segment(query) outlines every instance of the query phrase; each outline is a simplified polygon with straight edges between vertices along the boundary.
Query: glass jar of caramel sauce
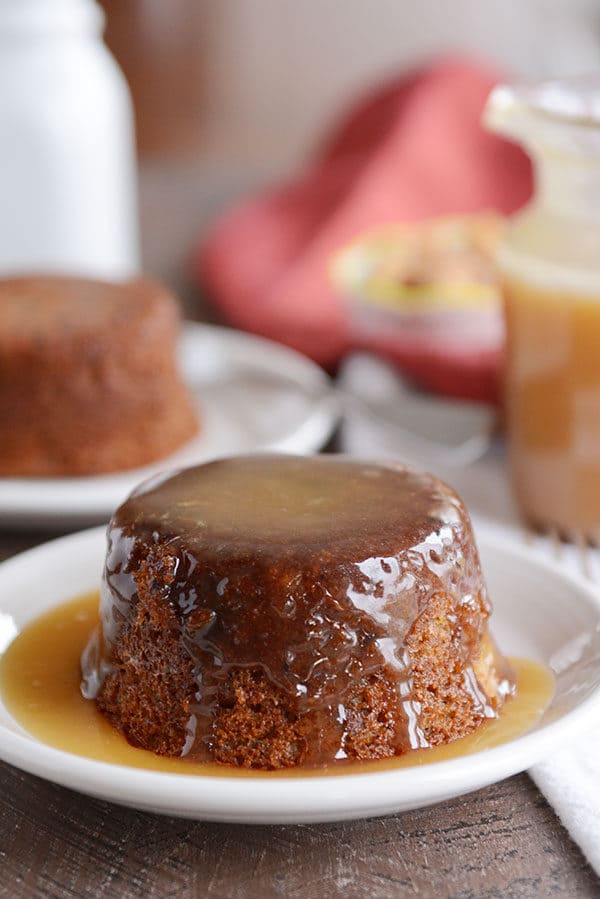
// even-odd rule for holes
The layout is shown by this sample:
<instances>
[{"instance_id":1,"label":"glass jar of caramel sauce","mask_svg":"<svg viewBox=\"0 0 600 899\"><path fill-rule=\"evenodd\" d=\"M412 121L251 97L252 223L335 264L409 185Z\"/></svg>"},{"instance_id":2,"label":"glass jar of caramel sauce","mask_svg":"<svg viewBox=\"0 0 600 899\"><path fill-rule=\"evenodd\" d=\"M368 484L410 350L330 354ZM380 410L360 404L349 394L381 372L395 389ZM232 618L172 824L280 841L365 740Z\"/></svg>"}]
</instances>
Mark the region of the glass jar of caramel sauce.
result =
<instances>
[{"instance_id":1,"label":"glass jar of caramel sauce","mask_svg":"<svg viewBox=\"0 0 600 899\"><path fill-rule=\"evenodd\" d=\"M566 538L586 539L600 544L600 76L522 87L499 86L491 94L483 117L488 127L522 144L533 161L535 189L532 200L512 221L499 253L506 323L505 402L511 472L519 504L528 521L541 529L553 529Z\"/></svg>"}]
</instances>

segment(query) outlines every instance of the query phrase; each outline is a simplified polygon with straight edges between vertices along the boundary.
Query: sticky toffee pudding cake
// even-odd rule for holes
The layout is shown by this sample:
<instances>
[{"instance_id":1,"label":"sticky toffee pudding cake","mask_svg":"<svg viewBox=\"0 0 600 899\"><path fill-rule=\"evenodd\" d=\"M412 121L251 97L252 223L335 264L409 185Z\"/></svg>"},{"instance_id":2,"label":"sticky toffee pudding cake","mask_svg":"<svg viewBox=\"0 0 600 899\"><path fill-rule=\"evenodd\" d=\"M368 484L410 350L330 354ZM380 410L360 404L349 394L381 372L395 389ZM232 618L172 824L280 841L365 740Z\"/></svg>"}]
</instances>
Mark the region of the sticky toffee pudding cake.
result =
<instances>
[{"instance_id":1,"label":"sticky toffee pudding cake","mask_svg":"<svg viewBox=\"0 0 600 899\"><path fill-rule=\"evenodd\" d=\"M190 396L177 371L175 353L179 327L179 309L173 296L158 283L145 279L119 284L67 277L48 276L0 279L0 476L56 476L87 475L137 467L170 454L195 434L198 424Z\"/></svg>"},{"instance_id":2,"label":"sticky toffee pudding cake","mask_svg":"<svg viewBox=\"0 0 600 899\"><path fill-rule=\"evenodd\" d=\"M393 464L365 464L337 457L252 456L217 461L145 483L116 511L110 523L98 629L91 637L82 657L82 691L131 743L160 754L262 769L330 764L345 759L378 759L452 741L475 730L487 718L495 717L514 685L511 672L487 633L490 607L468 515L458 496L438 478Z\"/></svg>"}]
</instances>

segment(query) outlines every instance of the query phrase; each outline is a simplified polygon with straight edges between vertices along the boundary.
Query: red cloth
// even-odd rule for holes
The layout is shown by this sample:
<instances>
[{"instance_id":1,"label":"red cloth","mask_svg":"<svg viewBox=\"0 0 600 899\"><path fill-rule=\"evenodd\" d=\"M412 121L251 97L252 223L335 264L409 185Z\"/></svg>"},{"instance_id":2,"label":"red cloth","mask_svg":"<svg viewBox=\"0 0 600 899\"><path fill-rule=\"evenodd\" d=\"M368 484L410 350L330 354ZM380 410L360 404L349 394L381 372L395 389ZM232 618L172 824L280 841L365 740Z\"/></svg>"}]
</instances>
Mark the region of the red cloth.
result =
<instances>
[{"instance_id":1,"label":"red cloth","mask_svg":"<svg viewBox=\"0 0 600 899\"><path fill-rule=\"evenodd\" d=\"M239 327L284 342L329 367L335 364L350 346L345 307L329 283L328 268L332 253L371 226L450 213L494 209L510 214L531 196L531 173L528 159L519 149L482 129L480 119L485 99L498 78L480 66L460 59L433 64L395 81L356 107L330 138L310 169L295 181L235 207L220 220L196 255L195 270L228 321ZM478 376L482 366L474 359L468 361L467 381ZM436 360L422 360L428 368ZM465 392L463 385L451 392Z\"/></svg>"}]
</instances>

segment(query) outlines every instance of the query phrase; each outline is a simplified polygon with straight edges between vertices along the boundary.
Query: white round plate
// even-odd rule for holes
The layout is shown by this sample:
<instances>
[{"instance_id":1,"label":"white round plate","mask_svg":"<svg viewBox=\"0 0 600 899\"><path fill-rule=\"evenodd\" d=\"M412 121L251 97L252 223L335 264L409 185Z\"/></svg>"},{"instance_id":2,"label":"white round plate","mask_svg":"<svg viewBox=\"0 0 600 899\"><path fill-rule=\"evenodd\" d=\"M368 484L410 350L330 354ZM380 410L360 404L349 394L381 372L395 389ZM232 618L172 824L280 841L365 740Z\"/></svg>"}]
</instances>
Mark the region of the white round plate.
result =
<instances>
[{"instance_id":1,"label":"white round plate","mask_svg":"<svg viewBox=\"0 0 600 899\"><path fill-rule=\"evenodd\" d=\"M241 332L210 325L187 322L184 326L180 347L180 360L183 376L196 397L201 423L199 435L175 453L148 466L108 475L74 478L0 478L0 519L4 525L35 527L68 527L105 521L139 482L163 470L188 466L223 456L262 451L272 451L308 454L319 450L330 436L337 420L335 402L329 390L329 378L321 368L304 356L275 342ZM230 381L237 371L241 374L238 383Z\"/></svg>"},{"instance_id":2,"label":"white round plate","mask_svg":"<svg viewBox=\"0 0 600 899\"><path fill-rule=\"evenodd\" d=\"M25 732L0 703L0 758L24 770L89 795L145 810L202 820L253 823L298 823L349 819L393 813L432 804L481 787L525 769L553 752L562 741L571 740L600 710L600 603L586 583L569 576L553 563L539 561L530 551L509 541L485 538L481 543L482 561L495 607L492 630L506 653L541 660L556 672L557 690L552 702L533 731L502 745L459 758L412 768L338 776L258 779L170 774L102 763L51 748ZM0 622L4 645L31 620L58 603L97 587L105 548L104 529L93 529L49 543L0 564Z\"/></svg>"}]
</instances>

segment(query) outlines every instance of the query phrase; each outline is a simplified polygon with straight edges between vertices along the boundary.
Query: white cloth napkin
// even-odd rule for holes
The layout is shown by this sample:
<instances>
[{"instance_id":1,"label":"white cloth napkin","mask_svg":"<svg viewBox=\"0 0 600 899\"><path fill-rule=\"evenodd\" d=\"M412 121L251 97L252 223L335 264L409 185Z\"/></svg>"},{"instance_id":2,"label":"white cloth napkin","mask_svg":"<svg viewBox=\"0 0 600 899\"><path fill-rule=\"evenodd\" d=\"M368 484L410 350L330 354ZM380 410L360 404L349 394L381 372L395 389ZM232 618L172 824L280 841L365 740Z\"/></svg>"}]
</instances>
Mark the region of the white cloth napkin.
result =
<instances>
[{"instance_id":1,"label":"white cloth napkin","mask_svg":"<svg viewBox=\"0 0 600 899\"><path fill-rule=\"evenodd\" d=\"M438 475L451 483L463 498L471 513L476 531L500 532L519 540L524 539L524 533L513 502L505 470L503 447L493 447L483 459L463 468L444 469L438 462L415 456L415 449L394 427L361 413L360 405L349 402L342 427L341 442L343 451L352 455L368 458L392 457L420 467L433 467ZM596 872L600 875L600 723L574 745L559 750L549 759L535 766L529 773ZM344 392L366 400L376 395L379 403L389 399L391 411L400 407L405 387L388 365L372 357L358 354L348 359L340 372L339 385ZM582 571L580 558L574 547L561 546L560 561L579 575L584 574L600 585L600 551L587 552L587 570ZM543 555L556 557L558 547L548 539L540 537L533 541L534 548Z\"/></svg>"}]
</instances>

